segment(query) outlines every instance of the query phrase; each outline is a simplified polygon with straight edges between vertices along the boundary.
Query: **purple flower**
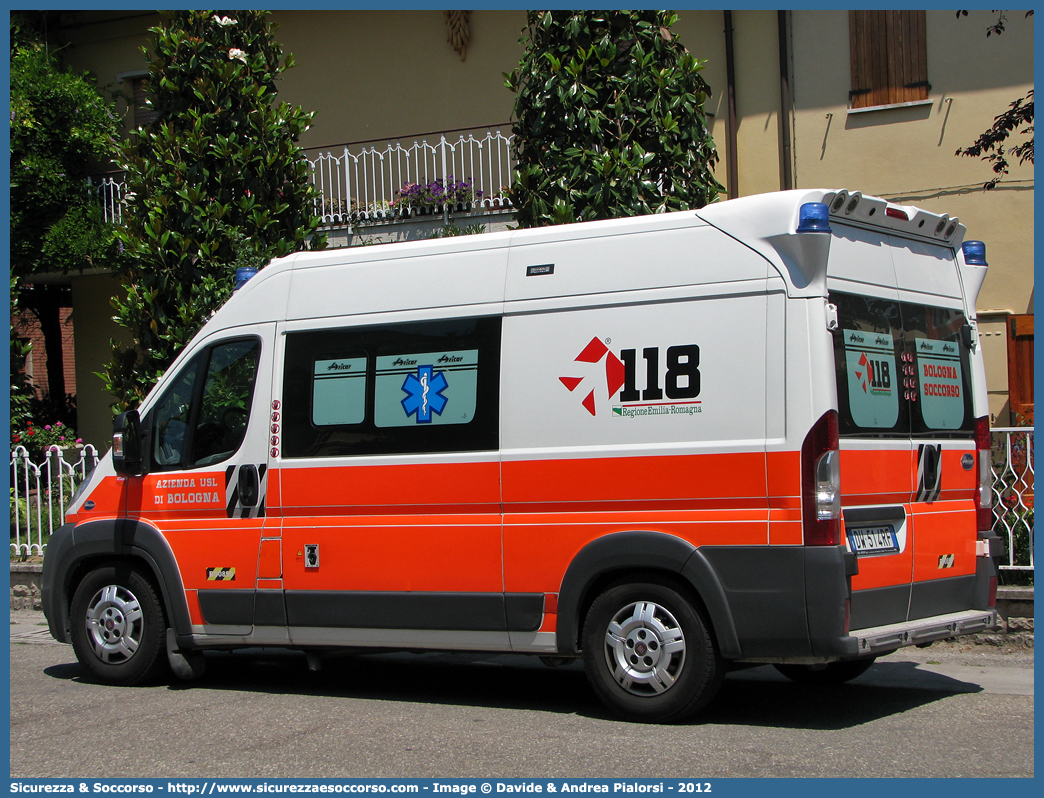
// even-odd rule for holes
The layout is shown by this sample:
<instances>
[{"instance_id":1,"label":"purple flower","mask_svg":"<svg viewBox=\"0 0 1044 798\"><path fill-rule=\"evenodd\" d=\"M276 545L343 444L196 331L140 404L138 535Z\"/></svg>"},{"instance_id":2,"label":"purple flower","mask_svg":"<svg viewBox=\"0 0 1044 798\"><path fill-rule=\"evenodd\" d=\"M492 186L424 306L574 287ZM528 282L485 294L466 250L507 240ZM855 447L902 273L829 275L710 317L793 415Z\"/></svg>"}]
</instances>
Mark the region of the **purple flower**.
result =
<instances>
[{"instance_id":1,"label":"purple flower","mask_svg":"<svg viewBox=\"0 0 1044 798\"><path fill-rule=\"evenodd\" d=\"M45 425L44 429L46 430L44 431L49 431L53 428L49 425Z\"/></svg>"}]
</instances>

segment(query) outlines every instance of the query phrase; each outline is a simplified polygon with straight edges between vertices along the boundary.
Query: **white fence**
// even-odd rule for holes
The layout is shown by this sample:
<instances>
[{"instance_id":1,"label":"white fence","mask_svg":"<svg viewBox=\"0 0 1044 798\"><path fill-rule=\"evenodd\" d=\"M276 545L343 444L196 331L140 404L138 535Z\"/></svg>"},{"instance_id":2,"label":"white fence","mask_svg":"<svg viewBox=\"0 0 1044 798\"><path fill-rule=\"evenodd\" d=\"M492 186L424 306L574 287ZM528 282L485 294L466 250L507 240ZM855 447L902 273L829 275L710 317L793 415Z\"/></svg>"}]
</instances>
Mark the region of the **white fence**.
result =
<instances>
[{"instance_id":1,"label":"white fence","mask_svg":"<svg viewBox=\"0 0 1044 798\"><path fill-rule=\"evenodd\" d=\"M1006 560L1001 566L1001 570L1034 571L1033 543L1034 539L1033 520L1034 502L1033 427L999 427L992 430L993 437L994 521L993 532L1006 540L1008 552Z\"/></svg>"},{"instance_id":2,"label":"white fence","mask_svg":"<svg viewBox=\"0 0 1044 798\"><path fill-rule=\"evenodd\" d=\"M47 450L44 463L36 464L30 462L28 450L21 446L16 447L11 453L11 547L13 557L42 555L49 538L64 522L64 512L79 485L97 465L99 458L94 446L88 445L79 450L79 460L71 463L65 460L57 448Z\"/></svg>"},{"instance_id":3,"label":"white fence","mask_svg":"<svg viewBox=\"0 0 1044 798\"><path fill-rule=\"evenodd\" d=\"M466 210L492 212L512 208L506 193L513 179L512 135L508 124L432 133L404 142L400 139L344 145L336 150L312 150L304 152L309 164L311 182L320 190L315 212L325 225L340 225L393 220L428 213ZM123 201L126 187L121 174L96 177L89 180L89 186L102 208L105 222L122 222Z\"/></svg>"}]
</instances>

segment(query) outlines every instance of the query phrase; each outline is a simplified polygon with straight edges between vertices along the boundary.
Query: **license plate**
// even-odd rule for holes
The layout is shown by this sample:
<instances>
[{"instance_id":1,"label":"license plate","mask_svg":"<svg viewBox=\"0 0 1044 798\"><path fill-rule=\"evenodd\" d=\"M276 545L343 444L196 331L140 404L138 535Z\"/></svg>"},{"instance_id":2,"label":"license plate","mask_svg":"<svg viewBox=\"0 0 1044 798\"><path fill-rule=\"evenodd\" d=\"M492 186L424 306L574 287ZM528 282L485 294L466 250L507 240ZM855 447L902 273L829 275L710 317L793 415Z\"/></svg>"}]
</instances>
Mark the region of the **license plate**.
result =
<instances>
[{"instance_id":1,"label":"license plate","mask_svg":"<svg viewBox=\"0 0 1044 798\"><path fill-rule=\"evenodd\" d=\"M848 528L847 532L851 548L856 554L877 554L894 553L900 551L893 525L881 525L883 526Z\"/></svg>"}]
</instances>

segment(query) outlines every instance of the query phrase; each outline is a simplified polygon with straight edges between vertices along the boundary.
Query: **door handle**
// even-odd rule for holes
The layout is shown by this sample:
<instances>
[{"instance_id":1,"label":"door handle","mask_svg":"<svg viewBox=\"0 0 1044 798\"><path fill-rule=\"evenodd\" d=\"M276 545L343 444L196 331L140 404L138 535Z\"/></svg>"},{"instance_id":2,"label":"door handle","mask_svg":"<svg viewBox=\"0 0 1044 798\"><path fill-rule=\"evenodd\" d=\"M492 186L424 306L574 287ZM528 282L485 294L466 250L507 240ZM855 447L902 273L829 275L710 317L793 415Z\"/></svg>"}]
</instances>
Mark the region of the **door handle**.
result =
<instances>
[{"instance_id":1,"label":"door handle","mask_svg":"<svg viewBox=\"0 0 1044 798\"><path fill-rule=\"evenodd\" d=\"M259 481L257 467L251 464L240 466L239 472L238 483L239 502L242 507L252 507L257 506L259 490Z\"/></svg>"},{"instance_id":2,"label":"door handle","mask_svg":"<svg viewBox=\"0 0 1044 798\"><path fill-rule=\"evenodd\" d=\"M937 500L941 492L941 445L921 444L918 450L918 488L917 501L930 503Z\"/></svg>"}]
</instances>

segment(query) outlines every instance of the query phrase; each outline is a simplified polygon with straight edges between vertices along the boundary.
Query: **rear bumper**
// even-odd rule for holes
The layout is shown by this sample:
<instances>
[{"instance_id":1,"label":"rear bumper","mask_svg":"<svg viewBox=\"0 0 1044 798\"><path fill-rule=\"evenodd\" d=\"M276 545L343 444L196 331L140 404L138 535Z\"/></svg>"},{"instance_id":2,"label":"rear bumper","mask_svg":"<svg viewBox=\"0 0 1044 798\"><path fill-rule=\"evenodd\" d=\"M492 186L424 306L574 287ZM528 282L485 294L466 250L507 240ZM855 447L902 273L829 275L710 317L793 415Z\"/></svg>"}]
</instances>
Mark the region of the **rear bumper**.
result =
<instances>
[{"instance_id":1,"label":"rear bumper","mask_svg":"<svg viewBox=\"0 0 1044 798\"><path fill-rule=\"evenodd\" d=\"M851 631L848 637L856 639L859 656L870 656L892 651L901 647L928 643L938 640L987 631L996 626L998 617L995 609L983 610L969 610L915 620Z\"/></svg>"}]
</instances>

